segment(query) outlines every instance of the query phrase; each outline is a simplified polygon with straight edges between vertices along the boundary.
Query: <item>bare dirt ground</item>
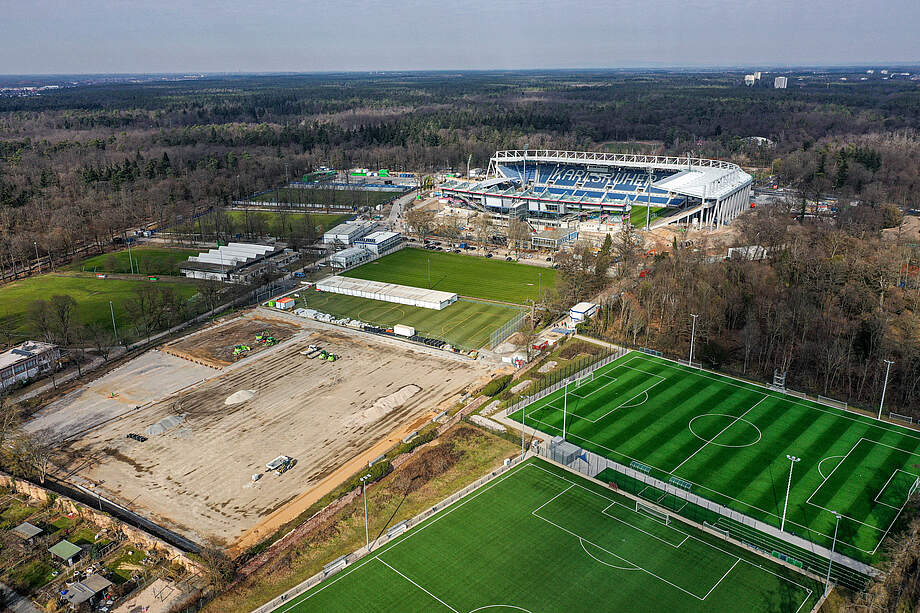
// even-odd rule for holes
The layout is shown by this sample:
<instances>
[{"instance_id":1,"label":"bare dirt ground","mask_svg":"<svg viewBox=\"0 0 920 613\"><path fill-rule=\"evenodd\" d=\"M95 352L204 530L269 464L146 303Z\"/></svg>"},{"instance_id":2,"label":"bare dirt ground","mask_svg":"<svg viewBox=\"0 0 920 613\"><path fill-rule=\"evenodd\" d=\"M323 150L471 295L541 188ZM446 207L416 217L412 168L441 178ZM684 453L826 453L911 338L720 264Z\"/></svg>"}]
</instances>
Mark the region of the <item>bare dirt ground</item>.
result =
<instances>
[{"instance_id":1,"label":"bare dirt ground","mask_svg":"<svg viewBox=\"0 0 920 613\"><path fill-rule=\"evenodd\" d=\"M154 350L149 351L55 401L34 414L25 427L30 431L47 430L57 438L69 438L106 421L128 413L215 374L215 370Z\"/></svg>"},{"instance_id":2,"label":"bare dirt ground","mask_svg":"<svg viewBox=\"0 0 920 613\"><path fill-rule=\"evenodd\" d=\"M413 430L418 429L471 384L488 376L490 366L423 348L417 350L403 343L304 320L300 331L290 340L218 372L184 362L186 368L204 368L211 379L109 422L71 443L79 460L61 468L96 483L104 494L129 505L132 509L198 542L212 541L236 549L253 544L305 510L315 500ZM147 427L173 416L182 416L181 422L142 443L125 437L129 433L144 433ZM298 459L297 466L283 475L266 474L265 463L282 454ZM319 345L342 356L338 362L324 362L299 355L310 343ZM229 405L225 400L236 392L253 390L250 399ZM264 473L258 482L250 480L255 473Z\"/></svg>"},{"instance_id":3,"label":"bare dirt ground","mask_svg":"<svg viewBox=\"0 0 920 613\"><path fill-rule=\"evenodd\" d=\"M219 369L268 348L266 344L257 342L256 336L265 331L280 342L292 337L299 330L295 324L279 319L261 315L237 318L227 322L220 322L206 329L164 346L162 351L182 358ZM234 356L233 352L235 345L248 345L252 350L239 356Z\"/></svg>"}]
</instances>

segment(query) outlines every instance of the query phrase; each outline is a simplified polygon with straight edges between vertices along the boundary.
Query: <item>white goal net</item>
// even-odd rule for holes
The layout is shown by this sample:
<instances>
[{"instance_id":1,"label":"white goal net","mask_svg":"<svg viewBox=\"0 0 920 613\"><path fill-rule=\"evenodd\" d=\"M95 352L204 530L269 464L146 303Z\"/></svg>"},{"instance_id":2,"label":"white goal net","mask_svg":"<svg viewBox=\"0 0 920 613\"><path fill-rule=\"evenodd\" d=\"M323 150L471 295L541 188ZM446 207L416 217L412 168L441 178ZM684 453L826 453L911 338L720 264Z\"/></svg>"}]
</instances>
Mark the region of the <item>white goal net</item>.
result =
<instances>
[{"instance_id":1,"label":"white goal net","mask_svg":"<svg viewBox=\"0 0 920 613\"><path fill-rule=\"evenodd\" d=\"M577 389L584 385L593 381L594 379L594 371L574 381L574 388Z\"/></svg>"},{"instance_id":2,"label":"white goal net","mask_svg":"<svg viewBox=\"0 0 920 613\"><path fill-rule=\"evenodd\" d=\"M670 515L651 506L643 503L640 501L636 501L636 513L643 513L651 516L666 525L670 524Z\"/></svg>"}]
</instances>

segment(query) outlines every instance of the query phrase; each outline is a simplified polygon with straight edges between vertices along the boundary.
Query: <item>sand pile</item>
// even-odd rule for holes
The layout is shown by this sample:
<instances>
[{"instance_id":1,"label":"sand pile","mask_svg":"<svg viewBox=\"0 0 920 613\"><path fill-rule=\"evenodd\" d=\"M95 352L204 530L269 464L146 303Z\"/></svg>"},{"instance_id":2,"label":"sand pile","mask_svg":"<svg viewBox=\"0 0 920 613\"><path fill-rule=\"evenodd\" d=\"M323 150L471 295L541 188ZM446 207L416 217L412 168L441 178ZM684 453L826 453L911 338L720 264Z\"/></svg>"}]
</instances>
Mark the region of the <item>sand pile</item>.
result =
<instances>
[{"instance_id":1,"label":"sand pile","mask_svg":"<svg viewBox=\"0 0 920 613\"><path fill-rule=\"evenodd\" d=\"M252 398L255 394L255 390L240 390L229 396L225 400L225 405L233 405L242 403L247 401Z\"/></svg>"},{"instance_id":2,"label":"sand pile","mask_svg":"<svg viewBox=\"0 0 920 613\"><path fill-rule=\"evenodd\" d=\"M411 384L403 387L392 394L378 398L374 403L365 413L367 417L373 420L381 418L393 410L403 405L413 396L421 390L419 386Z\"/></svg>"},{"instance_id":3,"label":"sand pile","mask_svg":"<svg viewBox=\"0 0 920 613\"><path fill-rule=\"evenodd\" d=\"M173 415L165 417L158 422L146 428L144 433L148 436L155 436L160 435L169 430L179 425L185 419L185 414L180 415Z\"/></svg>"}]
</instances>

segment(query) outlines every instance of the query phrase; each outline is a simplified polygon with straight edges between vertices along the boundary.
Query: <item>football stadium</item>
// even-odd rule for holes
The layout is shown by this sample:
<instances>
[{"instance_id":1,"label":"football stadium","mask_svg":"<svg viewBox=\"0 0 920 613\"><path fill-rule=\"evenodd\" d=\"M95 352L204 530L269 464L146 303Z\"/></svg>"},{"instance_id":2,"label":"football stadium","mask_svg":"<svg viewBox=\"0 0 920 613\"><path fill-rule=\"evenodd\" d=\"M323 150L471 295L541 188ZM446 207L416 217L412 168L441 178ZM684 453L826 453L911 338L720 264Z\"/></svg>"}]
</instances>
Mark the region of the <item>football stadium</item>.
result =
<instances>
[{"instance_id":1,"label":"football stadium","mask_svg":"<svg viewBox=\"0 0 920 613\"><path fill-rule=\"evenodd\" d=\"M606 215L612 222L629 219L633 207L659 208L656 226L679 222L718 227L733 220L749 206L752 177L735 164L717 160L683 157L524 149L497 151L491 159L485 180L449 180L441 187L444 195L477 209L522 218L559 219L567 216Z\"/></svg>"},{"instance_id":2,"label":"football stadium","mask_svg":"<svg viewBox=\"0 0 920 613\"><path fill-rule=\"evenodd\" d=\"M782 539L788 534L873 565L881 559L881 544L920 485L920 433L849 411L842 407L810 401L769 388L633 351L519 409L513 406L510 418L553 436L564 435L566 442L614 461L615 470L632 477L615 479L623 487L633 492L632 479L642 481L634 493L678 512L693 511L693 518L733 532L742 529L731 510L764 523L767 531Z\"/></svg>"}]
</instances>

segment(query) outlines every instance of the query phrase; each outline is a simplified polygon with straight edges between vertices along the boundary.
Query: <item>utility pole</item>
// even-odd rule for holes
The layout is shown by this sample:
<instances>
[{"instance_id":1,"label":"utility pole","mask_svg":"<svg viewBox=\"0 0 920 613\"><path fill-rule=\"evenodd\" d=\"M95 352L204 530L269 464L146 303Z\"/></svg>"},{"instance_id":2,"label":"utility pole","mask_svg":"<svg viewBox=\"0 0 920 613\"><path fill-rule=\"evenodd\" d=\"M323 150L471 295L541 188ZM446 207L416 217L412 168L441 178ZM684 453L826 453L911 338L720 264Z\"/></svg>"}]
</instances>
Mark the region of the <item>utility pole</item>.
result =
<instances>
[{"instance_id":1,"label":"utility pole","mask_svg":"<svg viewBox=\"0 0 920 613\"><path fill-rule=\"evenodd\" d=\"M108 301L110 302L110 309L112 321L114 338L116 345L118 342L117 329L115 321L113 305L112 301Z\"/></svg>"},{"instance_id":2,"label":"utility pole","mask_svg":"<svg viewBox=\"0 0 920 613\"><path fill-rule=\"evenodd\" d=\"M41 273L41 264L38 253L37 245L37 241L33 241L33 245L35 249L35 254L36 260L38 267L38 272Z\"/></svg>"},{"instance_id":3,"label":"utility pole","mask_svg":"<svg viewBox=\"0 0 920 613\"><path fill-rule=\"evenodd\" d=\"M794 465L802 459L787 454L786 458L790 460L790 469L783 512L780 530L783 531L785 522L791 485L792 473Z\"/></svg>"},{"instance_id":4,"label":"utility pole","mask_svg":"<svg viewBox=\"0 0 920 613\"><path fill-rule=\"evenodd\" d=\"M887 365L886 371L881 398L879 409L878 419L881 420L882 418L882 412L886 393L888 377L890 372L890 367L894 362L886 359L885 361Z\"/></svg>"}]
</instances>

